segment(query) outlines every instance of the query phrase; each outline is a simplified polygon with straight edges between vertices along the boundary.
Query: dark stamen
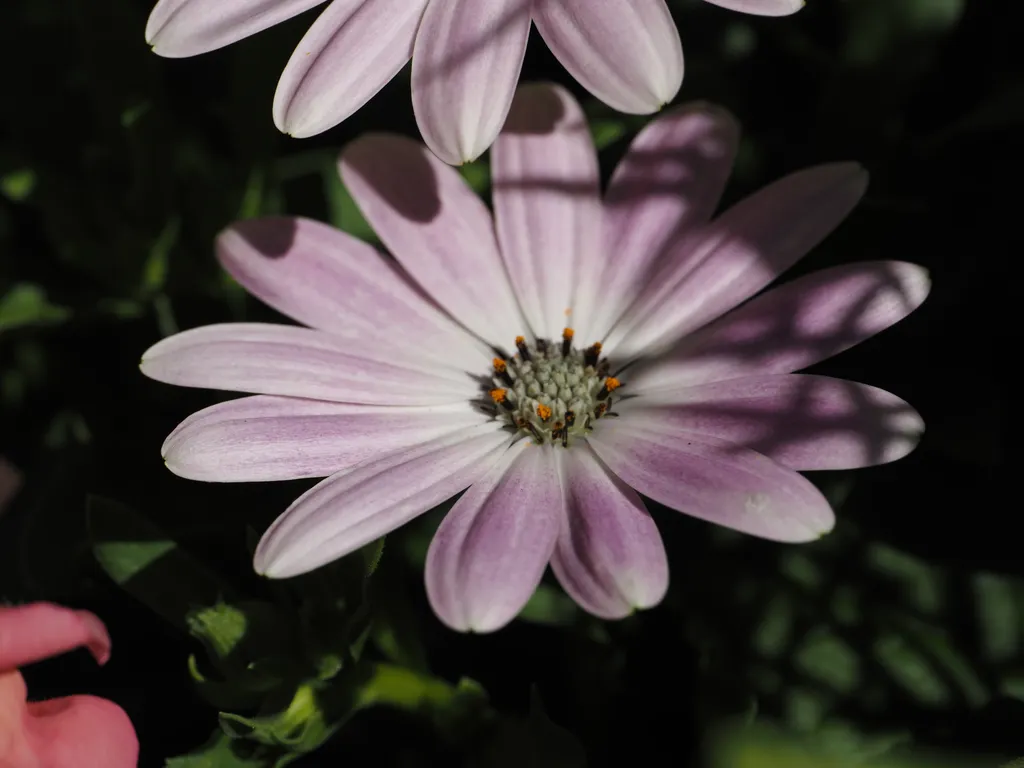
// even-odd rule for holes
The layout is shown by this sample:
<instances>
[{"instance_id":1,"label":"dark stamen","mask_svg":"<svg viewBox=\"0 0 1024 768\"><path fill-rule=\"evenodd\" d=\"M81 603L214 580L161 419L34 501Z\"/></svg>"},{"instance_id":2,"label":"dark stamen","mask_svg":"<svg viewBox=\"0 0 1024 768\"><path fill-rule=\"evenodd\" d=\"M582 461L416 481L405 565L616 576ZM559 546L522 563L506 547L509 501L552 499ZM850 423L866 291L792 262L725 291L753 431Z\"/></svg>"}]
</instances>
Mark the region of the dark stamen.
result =
<instances>
[{"instance_id":1,"label":"dark stamen","mask_svg":"<svg viewBox=\"0 0 1024 768\"><path fill-rule=\"evenodd\" d=\"M492 360L495 373L500 380L509 387L513 387L513 381L507 369L507 364L504 359L496 357Z\"/></svg>"},{"instance_id":2,"label":"dark stamen","mask_svg":"<svg viewBox=\"0 0 1024 768\"><path fill-rule=\"evenodd\" d=\"M572 328L567 327L563 329L561 352L563 357L567 357L571 351L574 332Z\"/></svg>"},{"instance_id":3,"label":"dark stamen","mask_svg":"<svg viewBox=\"0 0 1024 768\"><path fill-rule=\"evenodd\" d=\"M521 336L516 336L515 343L520 355L521 360L525 362L530 361L531 357L525 341L525 337Z\"/></svg>"},{"instance_id":4,"label":"dark stamen","mask_svg":"<svg viewBox=\"0 0 1024 768\"><path fill-rule=\"evenodd\" d=\"M602 347L601 342L596 342L586 349L584 355L584 362L585 366L593 367L597 365Z\"/></svg>"}]
</instances>

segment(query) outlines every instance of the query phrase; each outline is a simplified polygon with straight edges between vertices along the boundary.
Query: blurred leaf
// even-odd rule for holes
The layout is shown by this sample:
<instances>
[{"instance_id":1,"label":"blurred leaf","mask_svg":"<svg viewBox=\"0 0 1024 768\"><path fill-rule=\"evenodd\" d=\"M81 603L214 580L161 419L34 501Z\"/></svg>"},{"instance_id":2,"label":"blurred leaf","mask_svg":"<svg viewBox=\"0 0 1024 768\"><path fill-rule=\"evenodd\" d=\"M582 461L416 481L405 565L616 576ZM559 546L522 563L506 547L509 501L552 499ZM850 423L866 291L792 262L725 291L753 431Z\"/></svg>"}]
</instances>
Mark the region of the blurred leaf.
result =
<instances>
[{"instance_id":1,"label":"blurred leaf","mask_svg":"<svg viewBox=\"0 0 1024 768\"><path fill-rule=\"evenodd\" d=\"M937 672L932 662L901 635L890 632L879 637L874 644L874 655L876 660L903 689L921 704L932 706L943 706L951 703L952 695L948 685Z\"/></svg>"},{"instance_id":2,"label":"blurred leaf","mask_svg":"<svg viewBox=\"0 0 1024 768\"><path fill-rule=\"evenodd\" d=\"M334 159L324 164L321 171L328 208L330 223L353 236L370 243L378 243L379 239L362 214L351 195L340 179Z\"/></svg>"},{"instance_id":3,"label":"blurred leaf","mask_svg":"<svg viewBox=\"0 0 1024 768\"><path fill-rule=\"evenodd\" d=\"M54 305L47 301L45 290L40 286L29 283L17 283L0 299L0 332L21 326L59 323L67 319L71 313L68 309Z\"/></svg>"},{"instance_id":4,"label":"blurred leaf","mask_svg":"<svg viewBox=\"0 0 1024 768\"><path fill-rule=\"evenodd\" d=\"M458 168L459 172L471 188L479 195L483 195L491 185L491 178L490 163L483 160L478 160L473 162L464 164Z\"/></svg>"},{"instance_id":5,"label":"blurred leaf","mask_svg":"<svg viewBox=\"0 0 1024 768\"><path fill-rule=\"evenodd\" d=\"M1024 588L1018 583L991 573L977 573L972 582L978 614L978 628L980 632L982 650L991 662L1006 662L1020 653L1022 635L1024 631Z\"/></svg>"},{"instance_id":6,"label":"blurred leaf","mask_svg":"<svg viewBox=\"0 0 1024 768\"><path fill-rule=\"evenodd\" d=\"M27 199L35 188L37 179L35 172L31 169L25 168L6 173L0 177L0 193L14 202L21 202Z\"/></svg>"},{"instance_id":7,"label":"blurred leaf","mask_svg":"<svg viewBox=\"0 0 1024 768\"><path fill-rule=\"evenodd\" d=\"M206 744L189 754L168 759L165 764L165 768L263 768L270 764L267 759L253 756L242 756L240 746L223 731L218 730Z\"/></svg>"},{"instance_id":8,"label":"blurred leaf","mask_svg":"<svg viewBox=\"0 0 1024 768\"><path fill-rule=\"evenodd\" d=\"M93 554L103 569L117 584L174 625L186 629L186 617L192 609L234 598L233 590L220 578L179 548L162 530L128 507L107 499L91 496L87 501L87 523Z\"/></svg>"},{"instance_id":9,"label":"blurred leaf","mask_svg":"<svg viewBox=\"0 0 1024 768\"><path fill-rule=\"evenodd\" d=\"M589 122L591 134L596 148L599 152L614 143L627 134L627 127L624 121L619 119L596 119Z\"/></svg>"},{"instance_id":10,"label":"blurred leaf","mask_svg":"<svg viewBox=\"0 0 1024 768\"><path fill-rule=\"evenodd\" d=\"M545 584L541 584L534 593L519 614L517 618L528 622L552 626L568 626L574 623L580 615L580 610L574 601L559 588Z\"/></svg>"},{"instance_id":11,"label":"blurred leaf","mask_svg":"<svg viewBox=\"0 0 1024 768\"><path fill-rule=\"evenodd\" d=\"M845 694L852 693L859 685L861 681L860 660L856 652L849 644L826 628L822 627L816 631L808 634L798 648L794 661L795 666L808 676L829 686L832 690Z\"/></svg>"},{"instance_id":12,"label":"blurred leaf","mask_svg":"<svg viewBox=\"0 0 1024 768\"><path fill-rule=\"evenodd\" d=\"M823 741L818 735L812 739L798 739L763 727L722 729L712 741L706 764L711 768L844 768L854 765L860 765L866 768L981 768L983 763L960 759L934 760L916 756L889 753L904 742L904 737L896 735L865 741L841 723L831 726L830 742Z\"/></svg>"},{"instance_id":13,"label":"blurred leaf","mask_svg":"<svg viewBox=\"0 0 1024 768\"><path fill-rule=\"evenodd\" d=\"M179 235L181 219L176 216L169 220L152 245L143 271L142 292L146 295L151 295L163 289L167 278L170 254L176 243Z\"/></svg>"}]
</instances>

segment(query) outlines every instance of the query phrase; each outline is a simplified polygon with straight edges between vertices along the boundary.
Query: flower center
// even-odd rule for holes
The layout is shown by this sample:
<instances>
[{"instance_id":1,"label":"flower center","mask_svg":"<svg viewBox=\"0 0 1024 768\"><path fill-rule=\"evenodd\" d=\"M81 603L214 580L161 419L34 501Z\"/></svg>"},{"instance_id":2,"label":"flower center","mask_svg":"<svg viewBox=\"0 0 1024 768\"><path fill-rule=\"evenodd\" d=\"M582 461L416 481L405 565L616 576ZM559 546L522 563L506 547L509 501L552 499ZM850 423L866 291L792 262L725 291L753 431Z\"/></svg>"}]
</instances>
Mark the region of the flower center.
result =
<instances>
[{"instance_id":1,"label":"flower center","mask_svg":"<svg viewBox=\"0 0 1024 768\"><path fill-rule=\"evenodd\" d=\"M559 442L567 448L573 438L585 436L600 418L617 415L610 412L612 404L611 394L623 384L609 374L610 364L607 358L601 358L601 343L595 343L583 350L573 348L573 329L565 328L559 345L540 338L531 346L522 336L515 338L518 353L507 359L496 357L493 361L493 387L488 393L495 405L496 417L505 421L508 426L533 438L538 444Z\"/></svg>"}]
</instances>

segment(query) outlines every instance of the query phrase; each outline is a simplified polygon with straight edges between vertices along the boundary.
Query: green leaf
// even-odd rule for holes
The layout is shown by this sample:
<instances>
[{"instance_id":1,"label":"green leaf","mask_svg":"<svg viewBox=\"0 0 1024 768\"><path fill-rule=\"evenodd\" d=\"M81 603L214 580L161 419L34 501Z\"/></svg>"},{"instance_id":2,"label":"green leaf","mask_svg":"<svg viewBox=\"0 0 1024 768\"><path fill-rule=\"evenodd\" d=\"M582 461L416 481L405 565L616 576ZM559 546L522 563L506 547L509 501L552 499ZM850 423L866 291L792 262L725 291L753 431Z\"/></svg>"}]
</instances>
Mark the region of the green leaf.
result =
<instances>
[{"instance_id":1,"label":"green leaf","mask_svg":"<svg viewBox=\"0 0 1024 768\"><path fill-rule=\"evenodd\" d=\"M528 622L552 626L567 626L573 624L581 614L575 602L559 589L543 583L537 589L519 614L518 618Z\"/></svg>"},{"instance_id":2,"label":"green leaf","mask_svg":"<svg viewBox=\"0 0 1024 768\"><path fill-rule=\"evenodd\" d=\"M87 501L87 526L93 554L106 573L120 586L175 626L186 630L186 616L195 608L234 598L232 589L215 574L183 551L159 528L131 509L114 501L91 496Z\"/></svg>"},{"instance_id":3,"label":"green leaf","mask_svg":"<svg viewBox=\"0 0 1024 768\"><path fill-rule=\"evenodd\" d=\"M1021 602L1024 598L1024 590L1018 582L992 574L978 573L972 580L982 650L989 662L1000 663L1011 660L1020 652L1024 619Z\"/></svg>"},{"instance_id":4,"label":"green leaf","mask_svg":"<svg viewBox=\"0 0 1024 768\"><path fill-rule=\"evenodd\" d=\"M21 202L27 199L35 188L37 180L35 172L29 168L24 168L9 172L0 177L0 193L13 202Z\"/></svg>"},{"instance_id":5,"label":"green leaf","mask_svg":"<svg viewBox=\"0 0 1024 768\"><path fill-rule=\"evenodd\" d=\"M177 216L173 216L168 221L155 240L152 246L143 270L142 285L142 295L152 295L164 289L169 269L170 253L178 239L182 220Z\"/></svg>"},{"instance_id":6,"label":"green leaf","mask_svg":"<svg viewBox=\"0 0 1024 768\"><path fill-rule=\"evenodd\" d=\"M191 753L168 759L165 764L165 768L264 768L272 763L267 758L251 755L255 751L235 741L222 730L217 730L206 744Z\"/></svg>"},{"instance_id":7,"label":"green leaf","mask_svg":"<svg viewBox=\"0 0 1024 768\"><path fill-rule=\"evenodd\" d=\"M359 239L372 243L378 243L379 239L373 229L365 219L351 195L340 179L335 163L331 160L322 167L322 177L329 214L329 220L333 225Z\"/></svg>"},{"instance_id":8,"label":"green leaf","mask_svg":"<svg viewBox=\"0 0 1024 768\"><path fill-rule=\"evenodd\" d=\"M490 164L481 160L478 160L473 162L464 164L458 168L459 172L473 191L481 196L489 188L491 183Z\"/></svg>"},{"instance_id":9,"label":"green leaf","mask_svg":"<svg viewBox=\"0 0 1024 768\"><path fill-rule=\"evenodd\" d=\"M621 119L594 119L589 122L591 134L596 148L599 152L617 141L625 135L627 131L627 126Z\"/></svg>"},{"instance_id":10,"label":"green leaf","mask_svg":"<svg viewBox=\"0 0 1024 768\"><path fill-rule=\"evenodd\" d=\"M32 283L18 283L9 289L0 301L0 331L28 325L45 325L59 323L68 318L71 313L68 309L51 304L47 299L44 289Z\"/></svg>"}]
</instances>

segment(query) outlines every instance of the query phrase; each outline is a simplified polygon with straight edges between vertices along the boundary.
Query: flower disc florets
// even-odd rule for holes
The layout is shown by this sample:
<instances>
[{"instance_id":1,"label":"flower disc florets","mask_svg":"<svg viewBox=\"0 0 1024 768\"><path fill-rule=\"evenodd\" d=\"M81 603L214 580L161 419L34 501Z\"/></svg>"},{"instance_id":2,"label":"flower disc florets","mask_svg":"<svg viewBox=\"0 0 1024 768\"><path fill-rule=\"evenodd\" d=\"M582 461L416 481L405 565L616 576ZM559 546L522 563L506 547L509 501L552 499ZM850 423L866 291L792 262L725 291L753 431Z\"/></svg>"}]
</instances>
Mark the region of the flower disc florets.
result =
<instances>
[{"instance_id":1,"label":"flower disc florets","mask_svg":"<svg viewBox=\"0 0 1024 768\"><path fill-rule=\"evenodd\" d=\"M566 448L570 445L572 438L584 435L593 429L596 421L604 416L613 416L611 394L621 386L621 381L609 375L610 365L607 358L601 358L601 343L596 343L582 350L575 349L572 342L574 334L572 328L565 328L560 344L554 344L545 339L538 339L535 344L528 344L523 336L516 338L517 353L508 359L496 357L493 362L493 387L488 393L496 407L496 415L514 429L529 435L538 443L559 442Z\"/></svg>"}]
</instances>

